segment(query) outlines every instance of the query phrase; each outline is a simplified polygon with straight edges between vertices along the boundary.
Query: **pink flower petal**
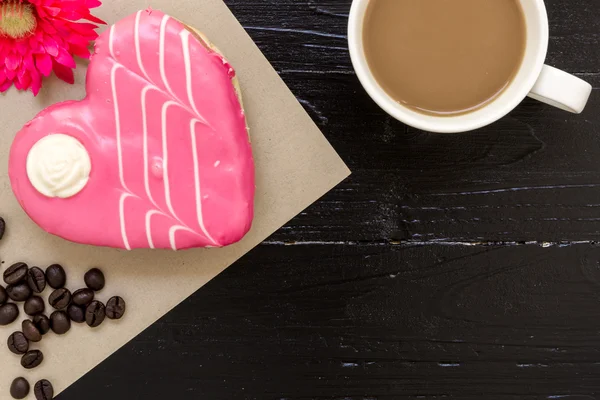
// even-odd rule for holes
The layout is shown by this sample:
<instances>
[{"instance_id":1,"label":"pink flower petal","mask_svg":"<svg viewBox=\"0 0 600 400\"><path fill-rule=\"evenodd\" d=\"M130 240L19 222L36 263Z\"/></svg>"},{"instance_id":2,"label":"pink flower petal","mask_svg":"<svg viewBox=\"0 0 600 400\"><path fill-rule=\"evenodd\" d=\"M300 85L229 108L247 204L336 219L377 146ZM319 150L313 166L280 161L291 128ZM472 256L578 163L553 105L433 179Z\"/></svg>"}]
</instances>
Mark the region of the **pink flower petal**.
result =
<instances>
[{"instance_id":1,"label":"pink flower petal","mask_svg":"<svg viewBox=\"0 0 600 400\"><path fill-rule=\"evenodd\" d=\"M41 45L39 41L35 37L31 37L29 40L29 45L32 53L44 53L43 47Z\"/></svg>"},{"instance_id":2,"label":"pink flower petal","mask_svg":"<svg viewBox=\"0 0 600 400\"><path fill-rule=\"evenodd\" d=\"M0 92L4 92L8 90L12 85L12 81L7 81L3 84L0 84Z\"/></svg>"},{"instance_id":3,"label":"pink flower petal","mask_svg":"<svg viewBox=\"0 0 600 400\"><path fill-rule=\"evenodd\" d=\"M8 55L10 53L9 49L9 45L5 45L3 48L3 43L0 42L0 60L5 60L5 59Z\"/></svg>"},{"instance_id":4,"label":"pink flower petal","mask_svg":"<svg viewBox=\"0 0 600 400\"><path fill-rule=\"evenodd\" d=\"M85 6L88 8L94 8L99 7L102 3L98 0L85 0Z\"/></svg>"},{"instance_id":5,"label":"pink flower petal","mask_svg":"<svg viewBox=\"0 0 600 400\"><path fill-rule=\"evenodd\" d=\"M88 47L89 41L90 40L80 36L73 36L69 38L69 43L78 45L84 47Z\"/></svg>"},{"instance_id":6,"label":"pink flower petal","mask_svg":"<svg viewBox=\"0 0 600 400\"><path fill-rule=\"evenodd\" d=\"M53 68L54 72L58 78L68 83L73 84L74 82L74 77L73 70L70 68L64 66L56 62L53 63Z\"/></svg>"},{"instance_id":7,"label":"pink flower petal","mask_svg":"<svg viewBox=\"0 0 600 400\"><path fill-rule=\"evenodd\" d=\"M101 19L98 18L89 13L84 17L84 18L90 21L100 24L106 24L106 22Z\"/></svg>"},{"instance_id":8,"label":"pink flower petal","mask_svg":"<svg viewBox=\"0 0 600 400\"><path fill-rule=\"evenodd\" d=\"M52 58L47 54L36 54L35 57L35 63L37 68L40 72L41 74L45 76L49 76L52 70Z\"/></svg>"},{"instance_id":9,"label":"pink flower petal","mask_svg":"<svg viewBox=\"0 0 600 400\"><path fill-rule=\"evenodd\" d=\"M52 56L52 57L56 57L58 54L59 49L58 44L52 37L48 36L44 36L43 43L44 48L48 54Z\"/></svg>"},{"instance_id":10,"label":"pink flower petal","mask_svg":"<svg viewBox=\"0 0 600 400\"><path fill-rule=\"evenodd\" d=\"M44 10L51 16L56 16L61 12L61 8L57 7L44 7Z\"/></svg>"},{"instance_id":11,"label":"pink flower petal","mask_svg":"<svg viewBox=\"0 0 600 400\"><path fill-rule=\"evenodd\" d=\"M5 69L6 76L8 80L13 81L16 76L16 70L13 70Z\"/></svg>"},{"instance_id":12,"label":"pink flower petal","mask_svg":"<svg viewBox=\"0 0 600 400\"><path fill-rule=\"evenodd\" d=\"M25 71L24 73L20 73L17 77L23 91L29 88L31 84L31 76Z\"/></svg>"},{"instance_id":13,"label":"pink flower petal","mask_svg":"<svg viewBox=\"0 0 600 400\"><path fill-rule=\"evenodd\" d=\"M55 57L55 61L67 67L71 68L75 68L76 66L75 60L73 58L63 47L59 48L59 53L57 57Z\"/></svg>"},{"instance_id":14,"label":"pink flower petal","mask_svg":"<svg viewBox=\"0 0 600 400\"><path fill-rule=\"evenodd\" d=\"M27 54L29 50L27 40L20 40L15 42L15 49L22 55L23 55Z\"/></svg>"},{"instance_id":15,"label":"pink flower petal","mask_svg":"<svg viewBox=\"0 0 600 400\"><path fill-rule=\"evenodd\" d=\"M36 11L40 19L44 19L48 18L48 16L47 12L46 12L44 7L36 7Z\"/></svg>"},{"instance_id":16,"label":"pink flower petal","mask_svg":"<svg viewBox=\"0 0 600 400\"><path fill-rule=\"evenodd\" d=\"M41 29L45 32L50 35L53 35L57 33L57 30L52 24L48 23L42 23L44 24L40 24Z\"/></svg>"},{"instance_id":17,"label":"pink flower petal","mask_svg":"<svg viewBox=\"0 0 600 400\"><path fill-rule=\"evenodd\" d=\"M38 71L34 69L30 71L31 81L31 89L35 97L38 94L42 85L42 77Z\"/></svg>"},{"instance_id":18,"label":"pink flower petal","mask_svg":"<svg viewBox=\"0 0 600 400\"><path fill-rule=\"evenodd\" d=\"M70 24L70 28L75 31L79 33L87 34L93 32L94 32L97 27L95 24L84 22L74 22Z\"/></svg>"},{"instance_id":19,"label":"pink flower petal","mask_svg":"<svg viewBox=\"0 0 600 400\"><path fill-rule=\"evenodd\" d=\"M88 48L84 46L80 46L73 44L71 44L69 48L69 49L72 54L82 58L87 59L90 57L90 52Z\"/></svg>"},{"instance_id":20,"label":"pink flower petal","mask_svg":"<svg viewBox=\"0 0 600 400\"><path fill-rule=\"evenodd\" d=\"M80 19L82 19L82 15L75 10L71 10L63 9L62 8L60 18L71 21L76 21Z\"/></svg>"},{"instance_id":21,"label":"pink flower petal","mask_svg":"<svg viewBox=\"0 0 600 400\"><path fill-rule=\"evenodd\" d=\"M32 78L31 89L35 97L36 96L37 96L41 88L42 83L41 80L41 76L40 78L38 74L37 80L35 77Z\"/></svg>"},{"instance_id":22,"label":"pink flower petal","mask_svg":"<svg viewBox=\"0 0 600 400\"><path fill-rule=\"evenodd\" d=\"M18 54L14 53L9 53L5 60L5 65L8 69L9 70L16 70L19 66L21 64L22 56Z\"/></svg>"},{"instance_id":23,"label":"pink flower petal","mask_svg":"<svg viewBox=\"0 0 600 400\"><path fill-rule=\"evenodd\" d=\"M23 57L23 59L22 64L24 68L30 71L35 70L36 67L35 66L34 60L32 54L27 54L27 55Z\"/></svg>"}]
</instances>

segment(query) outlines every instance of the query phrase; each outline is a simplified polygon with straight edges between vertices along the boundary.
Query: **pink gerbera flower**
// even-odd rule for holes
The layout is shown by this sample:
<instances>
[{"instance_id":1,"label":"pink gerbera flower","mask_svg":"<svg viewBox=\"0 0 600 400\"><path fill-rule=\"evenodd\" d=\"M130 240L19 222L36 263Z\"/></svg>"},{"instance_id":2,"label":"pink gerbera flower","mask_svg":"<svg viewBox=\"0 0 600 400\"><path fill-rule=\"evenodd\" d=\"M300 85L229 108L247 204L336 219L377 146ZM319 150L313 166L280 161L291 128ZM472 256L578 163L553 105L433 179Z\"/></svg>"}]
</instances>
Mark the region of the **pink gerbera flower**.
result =
<instances>
[{"instance_id":1,"label":"pink gerbera flower","mask_svg":"<svg viewBox=\"0 0 600 400\"><path fill-rule=\"evenodd\" d=\"M31 89L34 95L38 95L42 82L42 76L49 76L52 71L65 82L74 83L73 70L76 66L73 56L89 59L90 55L89 43L99 36L95 30L103 21L91 15L90 9L101 5L100 0L0 0L0 92L6 91L13 85L20 90ZM75 22L85 20L93 22Z\"/></svg>"}]
</instances>

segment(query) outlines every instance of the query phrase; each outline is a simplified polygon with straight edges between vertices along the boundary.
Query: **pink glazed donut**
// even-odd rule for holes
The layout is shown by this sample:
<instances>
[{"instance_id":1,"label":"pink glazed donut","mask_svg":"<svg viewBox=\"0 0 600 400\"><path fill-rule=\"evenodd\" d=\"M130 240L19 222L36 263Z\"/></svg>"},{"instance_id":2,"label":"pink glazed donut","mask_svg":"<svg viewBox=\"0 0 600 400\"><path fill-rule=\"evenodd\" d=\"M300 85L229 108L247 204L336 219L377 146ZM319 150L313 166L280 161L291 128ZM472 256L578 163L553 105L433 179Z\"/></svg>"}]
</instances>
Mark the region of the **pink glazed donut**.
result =
<instances>
[{"instance_id":1,"label":"pink glazed donut","mask_svg":"<svg viewBox=\"0 0 600 400\"><path fill-rule=\"evenodd\" d=\"M69 101L53 105L40 113L17 134L10 151L9 174L12 188L19 202L28 215L46 231L74 242L127 249L150 248L184 249L195 247L221 247L239 241L251 228L255 188L253 158L240 94L234 70L220 53L199 32L156 10L138 11L112 26L98 38L87 74L86 85L87 95L82 101Z\"/></svg>"}]
</instances>

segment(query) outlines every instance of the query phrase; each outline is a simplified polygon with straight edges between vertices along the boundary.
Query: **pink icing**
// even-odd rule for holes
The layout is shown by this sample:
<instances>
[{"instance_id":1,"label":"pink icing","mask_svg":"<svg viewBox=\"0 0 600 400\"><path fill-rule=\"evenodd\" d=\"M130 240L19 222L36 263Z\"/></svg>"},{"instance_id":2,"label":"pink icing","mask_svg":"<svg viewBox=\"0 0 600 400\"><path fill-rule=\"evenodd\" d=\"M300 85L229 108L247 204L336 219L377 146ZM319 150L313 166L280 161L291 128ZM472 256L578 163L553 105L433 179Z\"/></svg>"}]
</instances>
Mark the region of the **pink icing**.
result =
<instances>
[{"instance_id":1,"label":"pink icing","mask_svg":"<svg viewBox=\"0 0 600 400\"><path fill-rule=\"evenodd\" d=\"M81 101L69 101L54 105L41 112L17 134L10 152L9 173L14 194L28 215L46 231L75 242L121 248L169 248L178 249L207 246L224 246L240 240L249 230L253 218L254 166L242 108L231 82L234 71L220 55L208 49L178 21L156 10L139 12L120 21L100 36L87 73L87 96ZM26 171L26 159L32 145L53 132L72 136L81 142L90 155L92 167L88 184L77 194L66 199L45 197L32 186Z\"/></svg>"}]
</instances>

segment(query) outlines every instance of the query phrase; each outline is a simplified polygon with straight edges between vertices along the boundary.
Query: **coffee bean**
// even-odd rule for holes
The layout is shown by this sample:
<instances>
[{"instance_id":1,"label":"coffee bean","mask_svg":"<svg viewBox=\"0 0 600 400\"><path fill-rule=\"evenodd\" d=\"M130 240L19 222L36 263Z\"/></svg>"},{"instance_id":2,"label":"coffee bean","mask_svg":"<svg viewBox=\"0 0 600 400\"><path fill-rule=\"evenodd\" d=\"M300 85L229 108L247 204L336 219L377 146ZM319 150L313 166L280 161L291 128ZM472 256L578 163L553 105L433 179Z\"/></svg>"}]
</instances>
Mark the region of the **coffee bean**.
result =
<instances>
[{"instance_id":1,"label":"coffee bean","mask_svg":"<svg viewBox=\"0 0 600 400\"><path fill-rule=\"evenodd\" d=\"M21 355L26 353L29 349L29 342L25 336L22 332L14 332L9 336L7 341L7 345L10 351L15 354Z\"/></svg>"},{"instance_id":2,"label":"coffee bean","mask_svg":"<svg viewBox=\"0 0 600 400\"><path fill-rule=\"evenodd\" d=\"M79 289L73 293L72 298L72 302L77 305L84 306L88 305L94 298L94 291L88 288L82 288L84 289Z\"/></svg>"},{"instance_id":3,"label":"coffee bean","mask_svg":"<svg viewBox=\"0 0 600 400\"><path fill-rule=\"evenodd\" d=\"M30 390L30 386L27 380L22 377L14 379L10 387L10 392L11 396L15 399L24 399L29 394Z\"/></svg>"},{"instance_id":4,"label":"coffee bean","mask_svg":"<svg viewBox=\"0 0 600 400\"><path fill-rule=\"evenodd\" d=\"M0 286L0 305L5 304L8 299L8 295L4 287L2 286Z\"/></svg>"},{"instance_id":5,"label":"coffee bean","mask_svg":"<svg viewBox=\"0 0 600 400\"><path fill-rule=\"evenodd\" d=\"M43 270L38 267L33 267L29 269L27 277L27 282L30 287L34 293L39 293L43 292L46 286L46 278Z\"/></svg>"},{"instance_id":6,"label":"coffee bean","mask_svg":"<svg viewBox=\"0 0 600 400\"><path fill-rule=\"evenodd\" d=\"M16 320L19 315L19 309L14 303L8 303L0 306L0 326L8 325Z\"/></svg>"},{"instance_id":7,"label":"coffee bean","mask_svg":"<svg viewBox=\"0 0 600 400\"><path fill-rule=\"evenodd\" d=\"M54 392L52 384L47 380L44 379L37 382L34 386L34 394L37 400L52 400L54 397Z\"/></svg>"},{"instance_id":8,"label":"coffee bean","mask_svg":"<svg viewBox=\"0 0 600 400\"><path fill-rule=\"evenodd\" d=\"M58 289L64 287L66 280L66 274L62 266L57 264L53 264L47 268L45 273L47 282L52 289Z\"/></svg>"},{"instance_id":9,"label":"coffee bean","mask_svg":"<svg viewBox=\"0 0 600 400\"><path fill-rule=\"evenodd\" d=\"M24 310L27 315L33 316L44 312L45 308L45 302L41 297L37 296L33 296L27 300L24 305Z\"/></svg>"},{"instance_id":10,"label":"coffee bean","mask_svg":"<svg viewBox=\"0 0 600 400\"><path fill-rule=\"evenodd\" d=\"M56 311L51 314L50 318L51 326L52 331L57 334L60 335L64 334L69 331L71 325L68 315L63 311Z\"/></svg>"},{"instance_id":11,"label":"coffee bean","mask_svg":"<svg viewBox=\"0 0 600 400\"><path fill-rule=\"evenodd\" d=\"M87 287L95 291L99 291L103 289L105 285L105 278L103 273L99 268L93 268L85 273L84 278L84 282L86 283Z\"/></svg>"},{"instance_id":12,"label":"coffee bean","mask_svg":"<svg viewBox=\"0 0 600 400\"><path fill-rule=\"evenodd\" d=\"M20 302L27 300L32 294L32 290L26 283L22 282L21 283L13 284L7 286L6 288L9 298L15 301Z\"/></svg>"},{"instance_id":13,"label":"coffee bean","mask_svg":"<svg viewBox=\"0 0 600 400\"><path fill-rule=\"evenodd\" d=\"M70 304L67 309L67 313L72 322L79 323L85 322L85 308L74 304Z\"/></svg>"},{"instance_id":14,"label":"coffee bean","mask_svg":"<svg viewBox=\"0 0 600 400\"><path fill-rule=\"evenodd\" d=\"M22 322L22 331L25 337L31 342L38 342L42 340L42 335L38 329L31 320L27 319Z\"/></svg>"},{"instance_id":15,"label":"coffee bean","mask_svg":"<svg viewBox=\"0 0 600 400\"><path fill-rule=\"evenodd\" d=\"M70 291L65 288L57 289L50 294L48 301L50 305L56 309L65 309L71 302L72 297Z\"/></svg>"},{"instance_id":16,"label":"coffee bean","mask_svg":"<svg viewBox=\"0 0 600 400\"><path fill-rule=\"evenodd\" d=\"M124 315L126 308L126 303L122 298L118 296L114 296L109 299L106 306L106 316L110 319L120 319Z\"/></svg>"},{"instance_id":17,"label":"coffee bean","mask_svg":"<svg viewBox=\"0 0 600 400\"><path fill-rule=\"evenodd\" d=\"M105 317L105 308L104 304L99 301L94 300L87 306L85 318L86 318L86 323L91 327L96 327L100 325L103 321Z\"/></svg>"},{"instance_id":18,"label":"coffee bean","mask_svg":"<svg viewBox=\"0 0 600 400\"><path fill-rule=\"evenodd\" d=\"M19 262L12 265L4 271L3 277L5 282L10 285L11 284L15 284L25 279L27 275L28 269L27 263Z\"/></svg>"},{"instance_id":19,"label":"coffee bean","mask_svg":"<svg viewBox=\"0 0 600 400\"><path fill-rule=\"evenodd\" d=\"M49 318L45 315L43 314L39 314L41 315L36 315L33 320L34 323L42 335L44 335L50 331L50 322Z\"/></svg>"},{"instance_id":20,"label":"coffee bean","mask_svg":"<svg viewBox=\"0 0 600 400\"><path fill-rule=\"evenodd\" d=\"M0 239L1 241L3 237L6 229L6 225L5 221L1 216L0 218Z\"/></svg>"},{"instance_id":21,"label":"coffee bean","mask_svg":"<svg viewBox=\"0 0 600 400\"><path fill-rule=\"evenodd\" d=\"M35 368L41 364L43 360L43 353L39 350L31 350L22 356L21 360L21 364L24 368L29 369Z\"/></svg>"}]
</instances>

